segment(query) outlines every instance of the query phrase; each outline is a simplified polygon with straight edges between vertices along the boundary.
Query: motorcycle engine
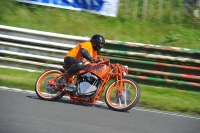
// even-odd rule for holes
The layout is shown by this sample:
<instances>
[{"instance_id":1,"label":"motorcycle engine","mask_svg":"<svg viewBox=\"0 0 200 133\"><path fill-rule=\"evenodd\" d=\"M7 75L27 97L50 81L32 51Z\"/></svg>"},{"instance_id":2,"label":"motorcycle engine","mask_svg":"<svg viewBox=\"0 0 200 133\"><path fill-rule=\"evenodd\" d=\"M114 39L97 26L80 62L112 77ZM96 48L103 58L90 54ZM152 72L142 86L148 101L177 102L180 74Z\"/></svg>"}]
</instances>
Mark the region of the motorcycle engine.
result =
<instances>
[{"instance_id":1,"label":"motorcycle engine","mask_svg":"<svg viewBox=\"0 0 200 133\"><path fill-rule=\"evenodd\" d=\"M98 77L94 75L89 72L88 73L81 75L81 80L79 81L79 85L78 94L81 95L88 96L94 94L97 90L99 85L99 81Z\"/></svg>"}]
</instances>

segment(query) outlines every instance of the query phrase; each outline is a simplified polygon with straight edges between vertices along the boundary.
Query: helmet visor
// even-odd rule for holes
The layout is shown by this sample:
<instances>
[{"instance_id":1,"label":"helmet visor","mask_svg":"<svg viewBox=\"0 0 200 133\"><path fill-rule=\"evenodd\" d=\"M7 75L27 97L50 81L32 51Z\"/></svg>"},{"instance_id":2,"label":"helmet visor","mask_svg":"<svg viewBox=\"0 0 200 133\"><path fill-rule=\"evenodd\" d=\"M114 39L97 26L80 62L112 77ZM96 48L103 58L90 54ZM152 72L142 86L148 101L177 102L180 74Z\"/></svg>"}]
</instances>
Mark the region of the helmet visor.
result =
<instances>
[{"instance_id":1,"label":"helmet visor","mask_svg":"<svg viewBox=\"0 0 200 133\"><path fill-rule=\"evenodd\" d=\"M98 51L102 50L101 49L104 45L104 43L98 42L96 44L96 50Z\"/></svg>"}]
</instances>

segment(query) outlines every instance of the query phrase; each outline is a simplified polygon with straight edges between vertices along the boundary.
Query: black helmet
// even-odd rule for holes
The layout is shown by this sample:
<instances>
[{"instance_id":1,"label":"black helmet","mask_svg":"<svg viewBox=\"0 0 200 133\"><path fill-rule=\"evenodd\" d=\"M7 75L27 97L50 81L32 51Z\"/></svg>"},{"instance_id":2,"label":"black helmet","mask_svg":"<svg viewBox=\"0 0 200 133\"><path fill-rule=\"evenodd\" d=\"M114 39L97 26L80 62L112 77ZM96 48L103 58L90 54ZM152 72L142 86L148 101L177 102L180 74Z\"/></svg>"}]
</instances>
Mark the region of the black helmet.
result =
<instances>
[{"instance_id":1,"label":"black helmet","mask_svg":"<svg viewBox=\"0 0 200 133\"><path fill-rule=\"evenodd\" d=\"M93 46L93 47L96 51L100 51L103 46L104 46L105 42L105 40L103 36L98 34L97 34L93 35L93 36L90 40Z\"/></svg>"}]
</instances>

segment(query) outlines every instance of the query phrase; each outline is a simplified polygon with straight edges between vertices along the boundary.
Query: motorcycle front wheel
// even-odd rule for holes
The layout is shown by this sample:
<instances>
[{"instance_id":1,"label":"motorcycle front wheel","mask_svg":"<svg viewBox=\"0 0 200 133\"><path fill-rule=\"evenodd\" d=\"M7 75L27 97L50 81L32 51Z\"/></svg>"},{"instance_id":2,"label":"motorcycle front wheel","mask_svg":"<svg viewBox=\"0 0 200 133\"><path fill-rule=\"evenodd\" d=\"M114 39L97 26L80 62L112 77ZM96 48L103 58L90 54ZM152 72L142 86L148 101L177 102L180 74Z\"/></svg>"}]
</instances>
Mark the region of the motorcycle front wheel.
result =
<instances>
[{"instance_id":1,"label":"motorcycle front wheel","mask_svg":"<svg viewBox=\"0 0 200 133\"><path fill-rule=\"evenodd\" d=\"M126 78L122 79L123 89L122 94L121 94L117 91L118 89L117 82L115 81L112 83L110 85L107 89L105 93L105 100L108 107L116 111L126 111L132 108L136 105L139 100L140 96L140 90L138 84L134 81L130 79L124 79Z\"/></svg>"},{"instance_id":2,"label":"motorcycle front wheel","mask_svg":"<svg viewBox=\"0 0 200 133\"><path fill-rule=\"evenodd\" d=\"M62 72L58 70L49 70L40 75L36 82L35 86L35 90L37 95L40 99L46 100L53 101L60 99L64 94L63 90L62 92L62 88L58 83L58 81L62 74Z\"/></svg>"}]
</instances>

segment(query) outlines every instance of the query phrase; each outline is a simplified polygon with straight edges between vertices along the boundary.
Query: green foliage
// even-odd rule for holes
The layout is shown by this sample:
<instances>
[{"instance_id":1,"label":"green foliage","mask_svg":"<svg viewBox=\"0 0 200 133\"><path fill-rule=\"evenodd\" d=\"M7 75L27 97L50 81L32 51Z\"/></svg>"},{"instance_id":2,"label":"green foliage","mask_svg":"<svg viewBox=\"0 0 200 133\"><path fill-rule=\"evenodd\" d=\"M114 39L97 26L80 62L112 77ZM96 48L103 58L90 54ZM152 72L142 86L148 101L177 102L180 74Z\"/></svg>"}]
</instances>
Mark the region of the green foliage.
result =
<instances>
[{"instance_id":1,"label":"green foliage","mask_svg":"<svg viewBox=\"0 0 200 133\"><path fill-rule=\"evenodd\" d=\"M199 39L200 34L199 29L200 26L198 18L187 17L183 17L181 12L184 3L178 3L178 6L169 7L170 1L172 2L174 0L163 0L163 5L159 14L158 8L160 4L155 0L148 1L148 8L145 21L141 21L142 4L142 0L120 0L119 8L118 17L108 17L90 13L84 12L78 12L76 11L35 5L19 3L14 0L1 0L0 9L0 24L5 25L25 28L44 31L53 32L71 35L84 36L88 36L90 37L94 34L98 33L104 35L106 39L113 40L151 44L173 46L195 49L200 49L200 43ZM169 30L172 34L169 34Z\"/></svg>"},{"instance_id":2,"label":"green foliage","mask_svg":"<svg viewBox=\"0 0 200 133\"><path fill-rule=\"evenodd\" d=\"M176 42L180 40L181 35L178 34L174 35L173 33L169 32L169 34L165 37L166 41L165 39L164 43L171 43Z\"/></svg>"}]
</instances>

